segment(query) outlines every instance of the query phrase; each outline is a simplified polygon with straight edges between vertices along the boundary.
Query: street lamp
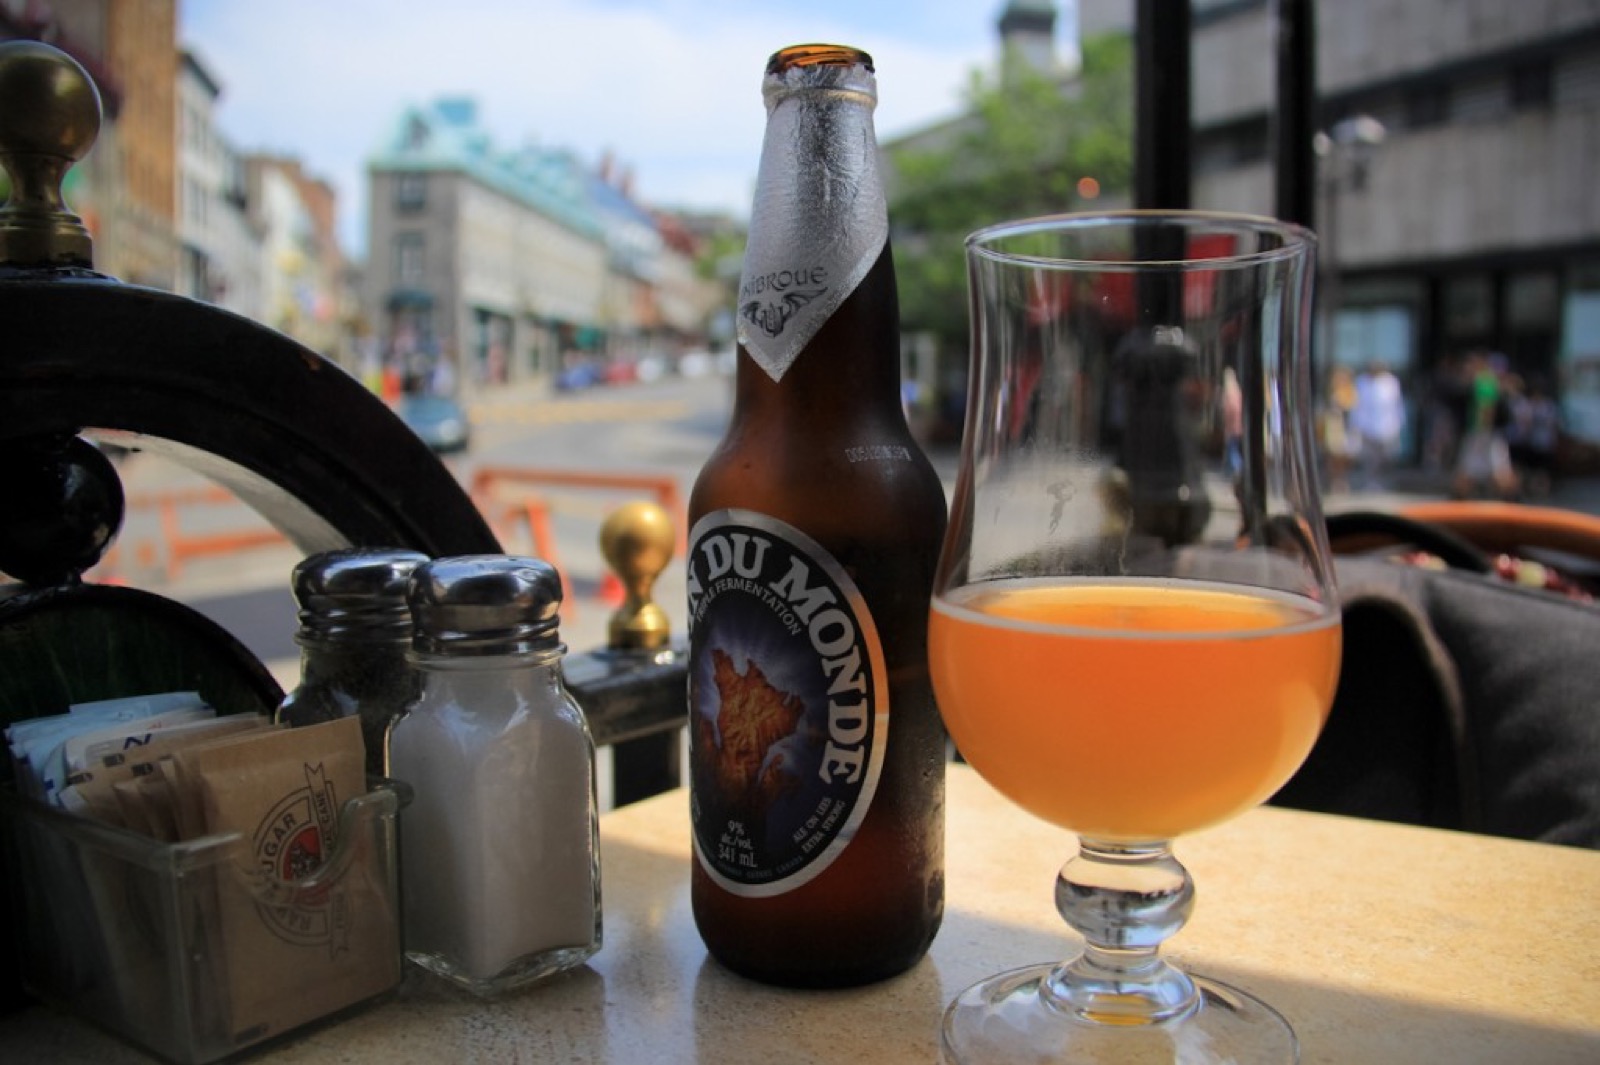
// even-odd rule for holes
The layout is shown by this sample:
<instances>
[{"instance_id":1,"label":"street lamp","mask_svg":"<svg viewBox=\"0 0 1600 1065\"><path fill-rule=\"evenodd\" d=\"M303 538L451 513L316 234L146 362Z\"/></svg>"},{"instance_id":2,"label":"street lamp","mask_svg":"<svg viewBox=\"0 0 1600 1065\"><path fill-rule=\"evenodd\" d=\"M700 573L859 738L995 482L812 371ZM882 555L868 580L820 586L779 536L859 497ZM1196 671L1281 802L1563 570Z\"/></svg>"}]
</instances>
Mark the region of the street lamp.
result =
<instances>
[{"instance_id":1,"label":"street lamp","mask_svg":"<svg viewBox=\"0 0 1600 1065\"><path fill-rule=\"evenodd\" d=\"M1320 131L1313 137L1313 149L1319 157L1325 158L1337 151L1347 154L1352 172L1352 189L1358 189L1364 186L1366 168L1374 149L1383 143L1387 131L1383 123L1373 116L1361 114L1344 118L1327 131Z\"/></svg>"},{"instance_id":2,"label":"street lamp","mask_svg":"<svg viewBox=\"0 0 1600 1065\"><path fill-rule=\"evenodd\" d=\"M1386 128L1381 121L1371 115L1359 114L1342 119L1327 130L1316 133L1313 139L1313 150L1323 163L1321 187L1326 199L1325 220L1320 233L1324 253L1323 282L1323 333L1326 342L1323 346L1329 358L1337 358L1337 336L1336 321L1341 302L1339 239L1339 210L1341 194L1345 191L1359 192L1365 189L1369 167L1376 150L1386 137Z\"/></svg>"}]
</instances>

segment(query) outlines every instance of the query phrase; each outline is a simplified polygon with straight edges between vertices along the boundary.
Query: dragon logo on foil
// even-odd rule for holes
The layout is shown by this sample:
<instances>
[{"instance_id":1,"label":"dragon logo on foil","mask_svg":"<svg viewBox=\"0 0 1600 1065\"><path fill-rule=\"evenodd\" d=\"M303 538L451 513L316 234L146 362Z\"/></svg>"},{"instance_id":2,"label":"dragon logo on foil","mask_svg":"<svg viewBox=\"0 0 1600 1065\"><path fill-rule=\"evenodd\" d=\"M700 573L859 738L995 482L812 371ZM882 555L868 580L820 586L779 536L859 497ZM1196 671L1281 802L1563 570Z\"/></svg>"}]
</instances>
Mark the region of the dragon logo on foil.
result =
<instances>
[{"instance_id":1,"label":"dragon logo on foil","mask_svg":"<svg viewBox=\"0 0 1600 1065\"><path fill-rule=\"evenodd\" d=\"M776 303L753 300L744 303L740 309L741 317L769 337L781 336L788 322L803 308L826 293L826 288L785 292Z\"/></svg>"}]
</instances>

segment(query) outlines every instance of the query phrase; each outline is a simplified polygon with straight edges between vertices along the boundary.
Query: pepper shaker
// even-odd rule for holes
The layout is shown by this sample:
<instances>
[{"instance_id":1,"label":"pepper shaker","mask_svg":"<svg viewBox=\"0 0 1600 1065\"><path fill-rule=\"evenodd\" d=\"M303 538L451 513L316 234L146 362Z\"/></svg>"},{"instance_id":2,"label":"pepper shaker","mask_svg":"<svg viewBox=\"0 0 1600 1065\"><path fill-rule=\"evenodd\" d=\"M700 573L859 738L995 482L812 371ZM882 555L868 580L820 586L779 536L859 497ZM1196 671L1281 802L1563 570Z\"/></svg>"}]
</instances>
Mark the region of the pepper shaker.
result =
<instances>
[{"instance_id":1,"label":"pepper shaker","mask_svg":"<svg viewBox=\"0 0 1600 1065\"><path fill-rule=\"evenodd\" d=\"M405 594L412 571L429 557L417 551L391 548L350 548L311 555L295 566L290 584L299 609L299 627L295 637L302 650L300 684L283 698L275 719L294 728L350 716L361 716L367 773L387 777L386 737L390 725L420 694L420 676L406 658L413 626Z\"/></svg>"},{"instance_id":2,"label":"pepper shaker","mask_svg":"<svg viewBox=\"0 0 1600 1065\"><path fill-rule=\"evenodd\" d=\"M405 952L412 962L482 996L499 994L581 964L599 949L602 939L594 744L586 719L564 684L559 663L566 650L559 638L560 579L555 568L539 560L510 556L473 556L436 560L417 568L407 590L414 626L411 658L423 676L421 696L390 732L391 771L413 788L414 798L400 820Z\"/></svg>"}]
</instances>

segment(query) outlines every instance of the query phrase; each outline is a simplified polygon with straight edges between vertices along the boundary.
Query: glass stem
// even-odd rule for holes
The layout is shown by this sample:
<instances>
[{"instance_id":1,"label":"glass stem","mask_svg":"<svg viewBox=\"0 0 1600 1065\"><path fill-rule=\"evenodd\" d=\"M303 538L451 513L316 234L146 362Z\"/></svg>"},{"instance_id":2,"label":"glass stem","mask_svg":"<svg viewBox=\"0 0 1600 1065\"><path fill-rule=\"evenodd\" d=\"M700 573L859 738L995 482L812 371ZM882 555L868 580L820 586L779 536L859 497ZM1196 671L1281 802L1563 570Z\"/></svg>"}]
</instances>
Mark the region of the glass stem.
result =
<instances>
[{"instance_id":1,"label":"glass stem","mask_svg":"<svg viewBox=\"0 0 1600 1065\"><path fill-rule=\"evenodd\" d=\"M1190 1015L1199 1004L1199 994L1189 977L1160 958L1159 946L1186 923L1193 906L1194 884L1186 869L1172 855L1169 842L1132 845L1103 843L1081 839L1079 854L1061 867L1056 886L1057 911L1087 941L1083 953L1055 968L1044 990L1056 1007L1089 1022L1123 1026L1161 1023Z\"/></svg>"}]
</instances>

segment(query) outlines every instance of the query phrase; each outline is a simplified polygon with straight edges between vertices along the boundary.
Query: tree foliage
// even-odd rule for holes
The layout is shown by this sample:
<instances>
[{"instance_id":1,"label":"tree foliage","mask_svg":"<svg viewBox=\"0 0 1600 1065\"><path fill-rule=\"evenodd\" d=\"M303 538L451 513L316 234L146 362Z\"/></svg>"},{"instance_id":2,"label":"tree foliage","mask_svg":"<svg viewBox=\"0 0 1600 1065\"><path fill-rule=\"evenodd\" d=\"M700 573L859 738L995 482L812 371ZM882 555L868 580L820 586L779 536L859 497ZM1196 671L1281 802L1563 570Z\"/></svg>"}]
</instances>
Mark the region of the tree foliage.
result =
<instances>
[{"instance_id":1,"label":"tree foliage","mask_svg":"<svg viewBox=\"0 0 1600 1065\"><path fill-rule=\"evenodd\" d=\"M1108 35L1083 41L1080 78L1064 84L1017 62L999 76L973 72L964 116L947 128L941 143L929 144L930 137L889 152L894 181L890 216L894 226L903 329L907 332L932 332L945 350L960 350L967 327L963 240L971 231L996 221L1088 208L1104 200L1125 198L1131 183L1133 146L1132 45L1127 35ZM1078 189L1081 178L1098 182L1098 199L1086 199Z\"/></svg>"}]
</instances>

